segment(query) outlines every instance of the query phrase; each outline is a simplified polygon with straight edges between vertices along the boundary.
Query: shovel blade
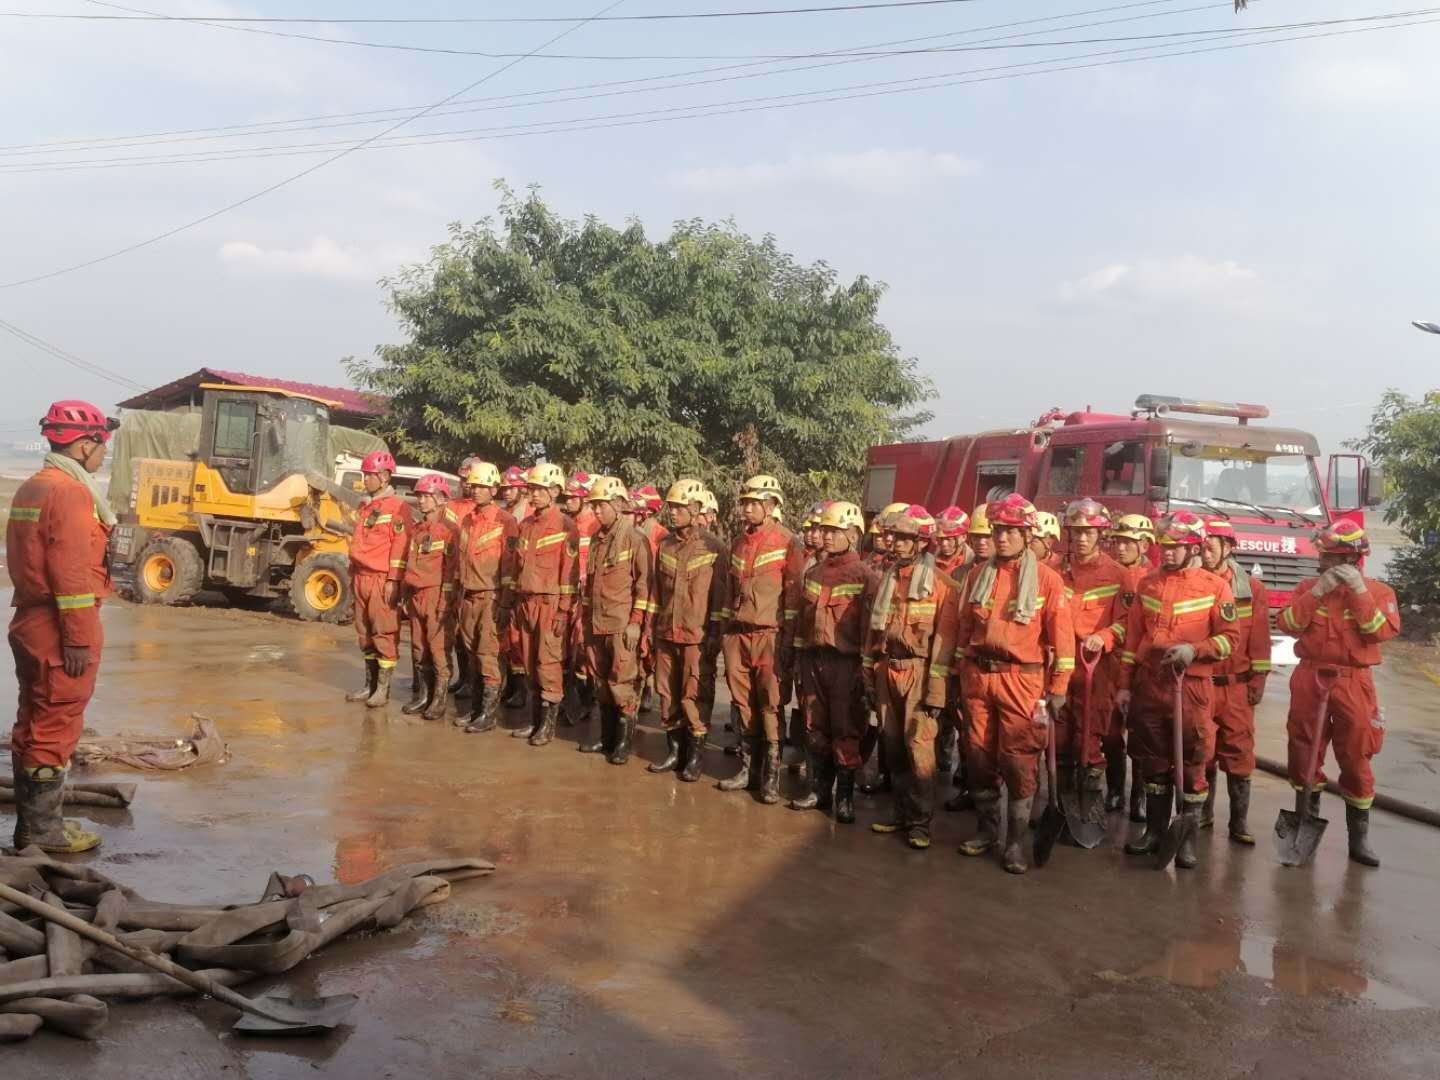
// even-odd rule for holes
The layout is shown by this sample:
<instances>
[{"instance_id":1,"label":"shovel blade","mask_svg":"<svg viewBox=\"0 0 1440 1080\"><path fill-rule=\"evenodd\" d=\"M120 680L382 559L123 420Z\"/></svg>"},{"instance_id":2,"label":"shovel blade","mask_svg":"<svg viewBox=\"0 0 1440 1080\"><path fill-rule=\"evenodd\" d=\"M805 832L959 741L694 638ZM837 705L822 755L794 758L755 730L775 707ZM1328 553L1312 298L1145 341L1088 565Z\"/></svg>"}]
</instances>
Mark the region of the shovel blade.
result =
<instances>
[{"instance_id":1,"label":"shovel blade","mask_svg":"<svg viewBox=\"0 0 1440 1080\"><path fill-rule=\"evenodd\" d=\"M1066 818L1052 802L1046 806L1036 827L1033 842L1033 858L1037 867L1043 867L1049 860L1055 846L1066 824Z\"/></svg>"},{"instance_id":2,"label":"shovel blade","mask_svg":"<svg viewBox=\"0 0 1440 1080\"><path fill-rule=\"evenodd\" d=\"M1303 816L1291 810L1281 810L1278 814L1274 829L1277 858L1282 865L1292 867L1303 866L1309 863L1317 850L1329 821L1315 816Z\"/></svg>"},{"instance_id":3,"label":"shovel blade","mask_svg":"<svg viewBox=\"0 0 1440 1080\"><path fill-rule=\"evenodd\" d=\"M1162 870L1169 866L1174 859L1179 849L1194 828L1193 820L1182 815L1172 819L1156 856L1155 869Z\"/></svg>"},{"instance_id":4,"label":"shovel blade","mask_svg":"<svg viewBox=\"0 0 1440 1080\"><path fill-rule=\"evenodd\" d=\"M342 1023L359 1000L355 995L345 994L322 998L292 998L277 996L268 996L256 1000L255 1004L270 1014L269 1018L245 1012L234 1026L234 1031L255 1035L302 1035L319 1034L332 1029Z\"/></svg>"}]
</instances>

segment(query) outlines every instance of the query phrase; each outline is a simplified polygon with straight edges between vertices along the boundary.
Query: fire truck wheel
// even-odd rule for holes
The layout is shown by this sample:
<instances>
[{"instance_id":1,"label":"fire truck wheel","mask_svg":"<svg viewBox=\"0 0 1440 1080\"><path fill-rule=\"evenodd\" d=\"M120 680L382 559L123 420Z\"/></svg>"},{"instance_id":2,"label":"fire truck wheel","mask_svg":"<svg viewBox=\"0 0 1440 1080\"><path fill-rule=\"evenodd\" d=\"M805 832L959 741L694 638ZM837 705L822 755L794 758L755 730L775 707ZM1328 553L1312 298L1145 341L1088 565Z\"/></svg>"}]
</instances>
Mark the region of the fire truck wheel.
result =
<instances>
[{"instance_id":1,"label":"fire truck wheel","mask_svg":"<svg viewBox=\"0 0 1440 1080\"><path fill-rule=\"evenodd\" d=\"M200 552L188 541L180 537L169 536L152 539L142 550L136 565L135 580L135 593L140 602L147 604L172 605L189 601L203 587L204 567Z\"/></svg>"},{"instance_id":2,"label":"fire truck wheel","mask_svg":"<svg viewBox=\"0 0 1440 1080\"><path fill-rule=\"evenodd\" d=\"M348 557L333 553L311 555L303 559L296 568L291 580L290 591L291 606L301 620L331 623L342 623L351 616L352 598Z\"/></svg>"}]
</instances>

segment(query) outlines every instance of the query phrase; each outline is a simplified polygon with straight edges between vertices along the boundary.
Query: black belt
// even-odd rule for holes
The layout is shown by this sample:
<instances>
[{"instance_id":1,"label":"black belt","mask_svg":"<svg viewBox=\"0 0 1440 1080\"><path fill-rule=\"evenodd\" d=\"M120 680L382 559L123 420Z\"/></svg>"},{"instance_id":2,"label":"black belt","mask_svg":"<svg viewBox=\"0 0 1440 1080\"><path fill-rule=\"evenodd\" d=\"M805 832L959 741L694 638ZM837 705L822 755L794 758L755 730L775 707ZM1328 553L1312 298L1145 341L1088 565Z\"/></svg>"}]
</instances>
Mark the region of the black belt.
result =
<instances>
[{"instance_id":1,"label":"black belt","mask_svg":"<svg viewBox=\"0 0 1440 1080\"><path fill-rule=\"evenodd\" d=\"M1243 684L1251 681L1254 673L1250 671L1229 675L1216 675L1212 676L1212 683L1216 686L1224 686L1232 684Z\"/></svg>"},{"instance_id":2,"label":"black belt","mask_svg":"<svg viewBox=\"0 0 1440 1080\"><path fill-rule=\"evenodd\" d=\"M464 597L468 598L484 594L494 594L498 592L498 588L490 589L467 589L463 590Z\"/></svg>"},{"instance_id":3,"label":"black belt","mask_svg":"<svg viewBox=\"0 0 1440 1080\"><path fill-rule=\"evenodd\" d=\"M991 674L1014 673L1036 673L1044 671L1045 665L1041 663L1021 663L991 659L982 657L976 657L971 660L981 671Z\"/></svg>"}]
</instances>

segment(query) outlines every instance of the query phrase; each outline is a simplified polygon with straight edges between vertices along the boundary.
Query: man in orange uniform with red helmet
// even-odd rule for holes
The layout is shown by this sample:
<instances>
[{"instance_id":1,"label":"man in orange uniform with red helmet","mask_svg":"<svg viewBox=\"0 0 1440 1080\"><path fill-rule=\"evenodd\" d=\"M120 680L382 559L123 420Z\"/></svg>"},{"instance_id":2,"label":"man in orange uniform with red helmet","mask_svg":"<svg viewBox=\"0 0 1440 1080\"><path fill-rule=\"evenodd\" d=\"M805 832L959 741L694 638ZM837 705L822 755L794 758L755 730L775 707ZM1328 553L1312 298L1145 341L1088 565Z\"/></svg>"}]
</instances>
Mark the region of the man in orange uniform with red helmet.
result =
<instances>
[{"instance_id":1,"label":"man in orange uniform with red helmet","mask_svg":"<svg viewBox=\"0 0 1440 1080\"><path fill-rule=\"evenodd\" d=\"M553 738L564 689L564 657L578 593L578 533L573 522L556 505L566 481L562 469L549 463L533 466L526 478L532 512L519 526L512 615L505 613L514 629L530 690L531 722L514 731L514 737L527 738L532 746L546 746Z\"/></svg>"},{"instance_id":2,"label":"man in orange uniform with red helmet","mask_svg":"<svg viewBox=\"0 0 1440 1080\"><path fill-rule=\"evenodd\" d=\"M458 647L458 601L451 609L447 628L448 654L455 658L451 673L453 680L448 690L460 697L466 696L471 692L473 675L470 665L471 658L463 649ZM473 464L479 462L479 458L471 456L463 459L458 469L459 497L452 496L446 500L442 509L444 518L458 537L462 523L476 505L468 494L464 479Z\"/></svg>"},{"instance_id":3,"label":"man in orange uniform with red helmet","mask_svg":"<svg viewBox=\"0 0 1440 1080\"><path fill-rule=\"evenodd\" d=\"M1127 618L1117 703L1128 717L1131 756L1138 762L1146 780L1146 829L1139 839L1124 846L1128 855L1149 855L1159 850L1168 828L1175 797L1172 780L1173 732L1177 679L1181 681L1181 717L1184 815L1193 821L1176 856L1176 865L1187 870L1199 864L1194 839L1207 793L1206 769L1215 749L1213 677L1217 663L1233 655L1239 636L1233 592L1225 581L1195 564L1195 556L1205 539L1204 521L1191 511L1176 511L1157 522L1156 533L1161 550L1160 567L1142 579Z\"/></svg>"},{"instance_id":4,"label":"man in orange uniform with red helmet","mask_svg":"<svg viewBox=\"0 0 1440 1080\"><path fill-rule=\"evenodd\" d=\"M1127 623L1129 609L1135 600L1140 580L1153 568L1145 556L1155 536L1152 521L1140 514L1121 515L1108 532L1109 553L1125 574L1122 605ZM1126 733L1127 719L1119 707L1112 707L1102 742L1107 761L1106 812L1115 812L1123 808L1127 766ZM1144 823L1143 776L1137 763L1131 767L1131 786L1129 804L1129 819L1136 823Z\"/></svg>"},{"instance_id":5,"label":"man in orange uniform with red helmet","mask_svg":"<svg viewBox=\"0 0 1440 1080\"><path fill-rule=\"evenodd\" d=\"M1060 760L1059 782L1062 793L1074 782L1073 766L1079 762L1085 769L1083 784L1097 804L1102 803L1105 759L1101 743L1110 722L1119 673L1114 650L1124 641L1128 576L1123 568L1101 550L1101 536L1112 524L1107 510L1095 499L1084 498L1070 502L1063 511L1062 524L1069 556L1063 573L1079 663L1068 688L1067 703L1056 724L1057 754ZM1091 686L1092 696L1087 700L1083 667L1087 660L1096 664ZM1089 713L1090 729L1088 744L1081 748L1079 741L1086 709Z\"/></svg>"},{"instance_id":6,"label":"man in orange uniform with red helmet","mask_svg":"<svg viewBox=\"0 0 1440 1080\"><path fill-rule=\"evenodd\" d=\"M659 543L669 534L657 517L664 504L656 487L650 483L629 488L630 504L633 524L647 540L651 548L652 564L658 556ZM640 646L639 666L637 670L637 699L641 711L650 711L652 698L651 685L654 676L656 657L651 629L647 622Z\"/></svg>"},{"instance_id":7,"label":"man in orange uniform with red helmet","mask_svg":"<svg viewBox=\"0 0 1440 1080\"><path fill-rule=\"evenodd\" d=\"M958 694L951 692L949 704L941 711L935 749L938 775L941 785L948 783L953 775L956 794L944 803L946 811L959 812L973 807L966 776L964 746L964 726ZM975 553L967 542L971 518L960 507L951 505L936 515L935 561L936 569L952 593L959 590L969 568L975 560Z\"/></svg>"},{"instance_id":8,"label":"man in orange uniform with red helmet","mask_svg":"<svg viewBox=\"0 0 1440 1080\"><path fill-rule=\"evenodd\" d=\"M53 403L39 427L50 448L41 470L19 487L10 509L6 535L8 569L14 587L9 638L16 665L19 704L11 742L16 812L14 848L37 845L45 852L71 854L94 849L102 838L63 816L64 787L72 755L82 733L85 709L94 693L103 643L99 606L110 591L105 547L116 518L91 478L102 464L111 434L119 425L88 402L69 400Z\"/></svg>"},{"instance_id":9,"label":"man in orange uniform with red helmet","mask_svg":"<svg viewBox=\"0 0 1440 1080\"><path fill-rule=\"evenodd\" d=\"M507 628L500 618L500 611L509 607L508 593L513 583L513 559L518 527L514 519L495 499L501 476L493 463L474 461L462 479L473 508L462 522L457 544L454 578L457 592L457 628L460 651L470 657L470 668L474 679L467 733L484 733L496 728L504 679L501 644Z\"/></svg>"},{"instance_id":10,"label":"man in orange uniform with red helmet","mask_svg":"<svg viewBox=\"0 0 1440 1080\"><path fill-rule=\"evenodd\" d=\"M581 619L574 619L567 649L565 706L561 716L568 725L582 724L589 719L596 690L588 674L588 660L585 634ZM599 525L595 512L586 501L595 478L583 471L575 471L567 481L560 508L574 521L579 538L578 579L582 587L587 579L589 550Z\"/></svg>"},{"instance_id":11,"label":"man in orange uniform with red helmet","mask_svg":"<svg viewBox=\"0 0 1440 1080\"><path fill-rule=\"evenodd\" d=\"M509 708L528 708L528 686L517 628L511 624L504 633L504 653L507 669L507 686L504 693L504 705ZM526 482L526 471L518 466L511 465L503 474L500 495L502 506L517 521L517 526L530 515L531 509Z\"/></svg>"},{"instance_id":12,"label":"man in orange uniform with red helmet","mask_svg":"<svg viewBox=\"0 0 1440 1080\"><path fill-rule=\"evenodd\" d=\"M426 720L444 719L448 708L448 661L450 614L454 597L452 576L455 531L445 517L443 497L449 494L448 481L435 473L421 477L414 488L422 518L410 531L409 549L402 581L411 638L413 666L418 675L416 693L412 701L401 708L406 715L422 714Z\"/></svg>"},{"instance_id":13,"label":"man in orange uniform with red helmet","mask_svg":"<svg viewBox=\"0 0 1440 1080\"><path fill-rule=\"evenodd\" d=\"M1207 800L1202 811L1201 828L1213 827L1218 768L1226 772L1230 814L1228 832L1231 839L1247 846L1256 842L1247 825L1252 775L1255 768L1255 708L1263 698L1267 678L1272 668L1268 594L1262 579L1245 573L1233 556L1237 541L1233 526L1227 519L1212 517L1205 520L1207 537L1202 549L1202 567L1227 581L1235 597L1239 637L1234 652L1216 665L1212 679L1215 689L1216 750L1207 770Z\"/></svg>"},{"instance_id":14,"label":"man in orange uniform with red helmet","mask_svg":"<svg viewBox=\"0 0 1440 1080\"><path fill-rule=\"evenodd\" d=\"M736 776L718 783L719 790L732 791L759 788L763 803L779 802L780 730L780 674L792 667L791 630L797 614L804 556L796 536L771 516L784 499L778 481L770 475L758 475L747 480L739 495L742 529L731 543L723 616L725 627L723 646L727 679L736 715L740 768Z\"/></svg>"},{"instance_id":15,"label":"man in orange uniform with red helmet","mask_svg":"<svg viewBox=\"0 0 1440 1080\"><path fill-rule=\"evenodd\" d=\"M1028 868L1023 847L1037 784L1039 761L1047 736L1046 713L1054 725L1065 705L1065 693L1074 669L1074 636L1062 578L1033 555L1029 546L1037 521L1035 507L1017 493L989 503L985 516L992 535L993 555L971 568L962 588L942 609L940 640L932 666L928 701L943 705L949 681L957 671L968 730L969 779L979 821L979 834L959 847L960 854L979 857L998 844L1000 783L1003 779L1008 794L1007 825L1001 863L1008 872L1022 875Z\"/></svg>"},{"instance_id":16,"label":"man in orange uniform with red helmet","mask_svg":"<svg viewBox=\"0 0 1440 1080\"><path fill-rule=\"evenodd\" d=\"M350 546L352 588L354 595L354 620L359 644L366 661L366 686L346 696L349 702L364 701L369 708L382 708L388 701L398 653L400 584L405 569L409 527L413 518L407 503L389 485L396 463L387 451L374 451L362 460L363 483L368 497L359 508Z\"/></svg>"},{"instance_id":17,"label":"man in orange uniform with red helmet","mask_svg":"<svg viewBox=\"0 0 1440 1080\"><path fill-rule=\"evenodd\" d=\"M1323 767L1326 743L1332 745L1340 771L1339 788L1345 803L1350 859L1365 866L1378 867L1381 861L1368 844L1369 814L1376 790L1370 760L1383 747L1384 725L1370 669L1382 662L1379 645L1401 632L1396 596L1387 585L1363 576L1357 564L1370 550L1364 529L1351 519L1341 519L1317 532L1315 543L1320 556L1321 575L1300 582L1276 623L1281 631L1297 638L1296 652L1300 659L1290 680L1291 699L1287 724L1289 777L1296 790L1296 812L1308 794L1316 811L1324 784L1323 768L1314 776L1305 775L1317 735L1317 719L1322 701L1321 678L1333 682L1319 725L1319 761Z\"/></svg>"}]
</instances>

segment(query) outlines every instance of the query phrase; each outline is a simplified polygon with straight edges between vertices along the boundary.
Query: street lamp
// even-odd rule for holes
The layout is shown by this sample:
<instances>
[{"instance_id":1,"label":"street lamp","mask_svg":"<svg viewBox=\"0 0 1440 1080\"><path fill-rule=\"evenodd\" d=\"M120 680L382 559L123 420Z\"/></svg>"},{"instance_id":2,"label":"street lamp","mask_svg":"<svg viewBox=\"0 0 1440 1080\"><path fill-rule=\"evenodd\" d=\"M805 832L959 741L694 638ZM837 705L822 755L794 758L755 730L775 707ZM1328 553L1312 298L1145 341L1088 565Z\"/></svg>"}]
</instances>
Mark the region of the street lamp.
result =
<instances>
[{"instance_id":1,"label":"street lamp","mask_svg":"<svg viewBox=\"0 0 1440 1080\"><path fill-rule=\"evenodd\" d=\"M1418 329L1427 333L1440 335L1440 322L1416 320L1412 320L1412 325Z\"/></svg>"}]
</instances>

